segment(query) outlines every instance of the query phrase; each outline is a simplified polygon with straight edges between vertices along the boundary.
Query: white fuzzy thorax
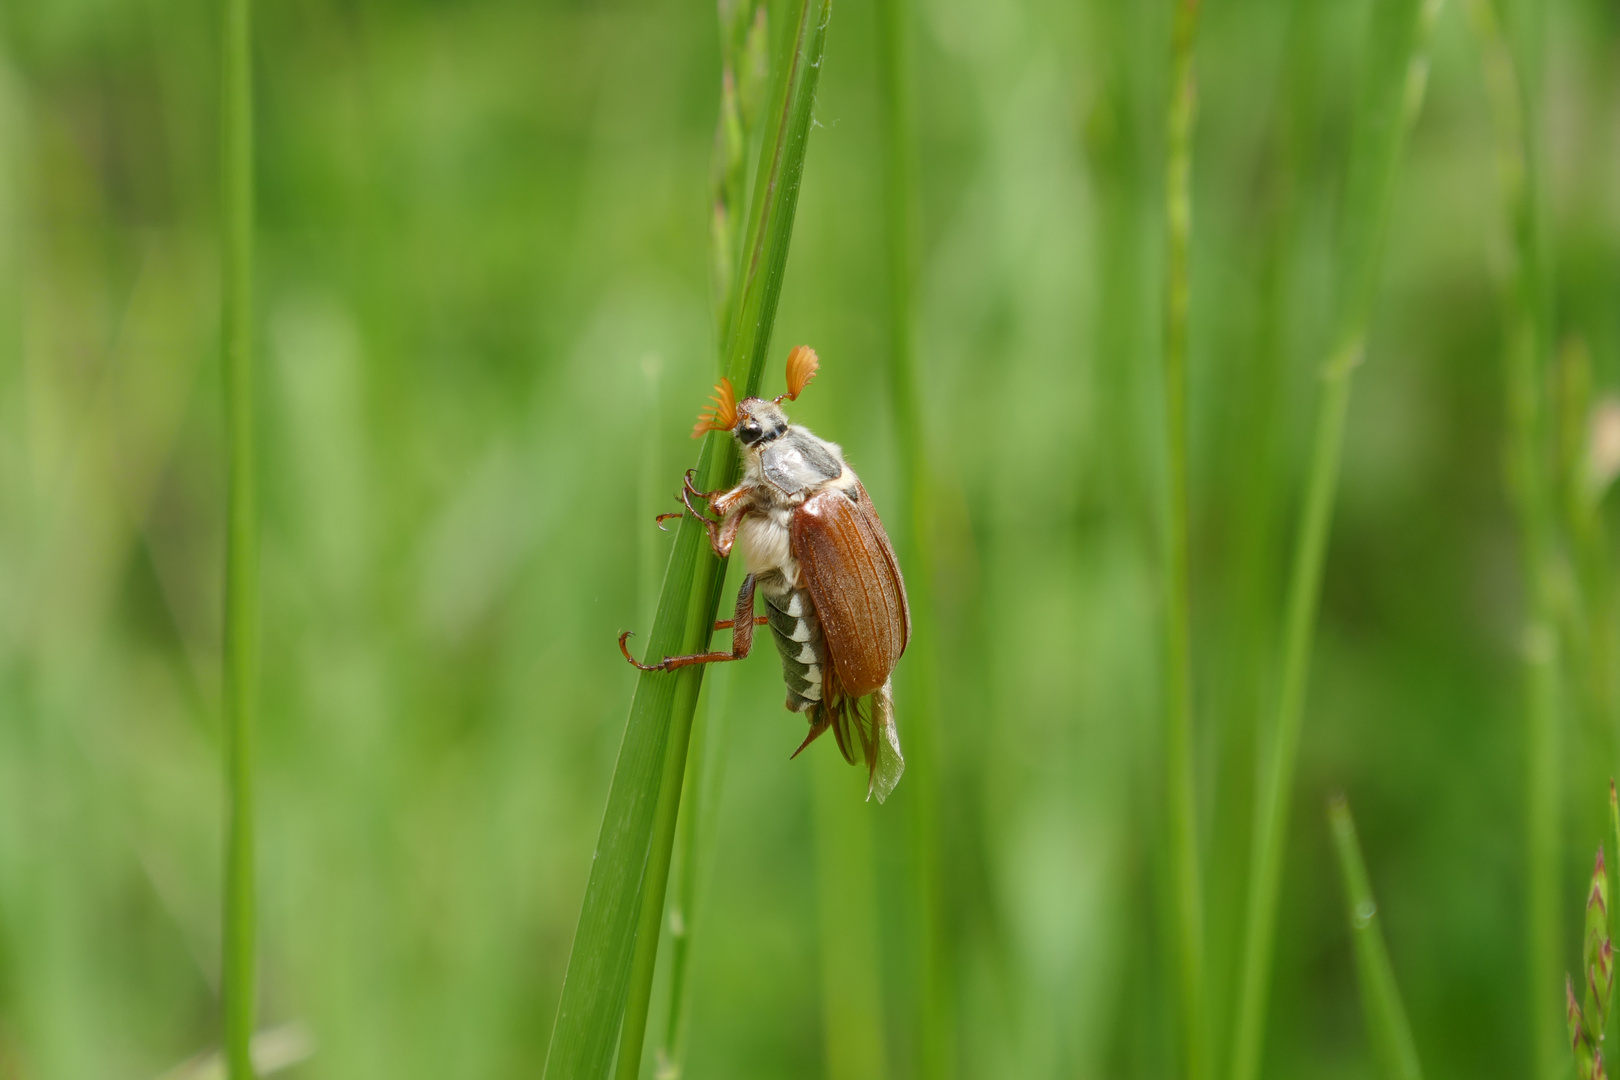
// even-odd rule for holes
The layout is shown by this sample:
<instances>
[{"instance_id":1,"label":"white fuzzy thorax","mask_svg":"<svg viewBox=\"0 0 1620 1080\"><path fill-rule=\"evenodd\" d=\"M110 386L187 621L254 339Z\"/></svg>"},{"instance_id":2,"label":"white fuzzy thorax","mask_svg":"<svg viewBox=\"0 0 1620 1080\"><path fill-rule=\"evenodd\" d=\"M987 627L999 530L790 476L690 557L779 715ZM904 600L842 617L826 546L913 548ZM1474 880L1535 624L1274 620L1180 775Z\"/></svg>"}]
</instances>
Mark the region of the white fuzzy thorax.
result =
<instances>
[{"instance_id":1,"label":"white fuzzy thorax","mask_svg":"<svg viewBox=\"0 0 1620 1080\"><path fill-rule=\"evenodd\" d=\"M747 572L764 581L779 573L786 588L795 590L800 584L800 566L791 553L789 528L793 511L807 499L826 490L852 491L859 483L855 473L843 460L840 446L823 440L818 440L838 461L843 470L837 478L792 495L782 491L764 475L760 456L765 444L744 451L744 485L753 491L753 507L742 519L739 530L744 552ZM797 430L807 435L811 434L801 428Z\"/></svg>"}]
</instances>

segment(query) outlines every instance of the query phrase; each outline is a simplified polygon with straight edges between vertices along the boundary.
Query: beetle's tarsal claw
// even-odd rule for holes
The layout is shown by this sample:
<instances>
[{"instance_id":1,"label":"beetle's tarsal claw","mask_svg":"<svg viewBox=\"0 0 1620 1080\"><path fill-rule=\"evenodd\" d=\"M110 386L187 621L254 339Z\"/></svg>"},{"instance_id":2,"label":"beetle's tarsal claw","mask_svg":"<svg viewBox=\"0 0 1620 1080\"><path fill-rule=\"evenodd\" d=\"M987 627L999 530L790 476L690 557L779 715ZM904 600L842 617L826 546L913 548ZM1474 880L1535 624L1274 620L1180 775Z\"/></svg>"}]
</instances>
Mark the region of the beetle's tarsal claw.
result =
<instances>
[{"instance_id":1,"label":"beetle's tarsal claw","mask_svg":"<svg viewBox=\"0 0 1620 1080\"><path fill-rule=\"evenodd\" d=\"M678 518L682 516L682 512L670 512L657 515L655 519L655 523L660 531L668 531L664 525L664 521L674 518Z\"/></svg>"},{"instance_id":2,"label":"beetle's tarsal claw","mask_svg":"<svg viewBox=\"0 0 1620 1080\"><path fill-rule=\"evenodd\" d=\"M695 497L706 502L715 492L705 492L696 487L694 480L696 469L687 469L684 477L683 490L684 494Z\"/></svg>"},{"instance_id":3,"label":"beetle's tarsal claw","mask_svg":"<svg viewBox=\"0 0 1620 1080\"><path fill-rule=\"evenodd\" d=\"M689 485L681 493L682 502L686 507L698 520L711 528L720 524L704 514L691 500L695 495L700 499L706 498L705 494L696 490Z\"/></svg>"},{"instance_id":4,"label":"beetle's tarsal claw","mask_svg":"<svg viewBox=\"0 0 1620 1080\"><path fill-rule=\"evenodd\" d=\"M633 666L642 671L656 671L663 670L663 665L646 665L636 660L630 653L627 647L627 639L633 635L633 631L624 631L619 637L618 641L621 652L625 659Z\"/></svg>"}]
</instances>

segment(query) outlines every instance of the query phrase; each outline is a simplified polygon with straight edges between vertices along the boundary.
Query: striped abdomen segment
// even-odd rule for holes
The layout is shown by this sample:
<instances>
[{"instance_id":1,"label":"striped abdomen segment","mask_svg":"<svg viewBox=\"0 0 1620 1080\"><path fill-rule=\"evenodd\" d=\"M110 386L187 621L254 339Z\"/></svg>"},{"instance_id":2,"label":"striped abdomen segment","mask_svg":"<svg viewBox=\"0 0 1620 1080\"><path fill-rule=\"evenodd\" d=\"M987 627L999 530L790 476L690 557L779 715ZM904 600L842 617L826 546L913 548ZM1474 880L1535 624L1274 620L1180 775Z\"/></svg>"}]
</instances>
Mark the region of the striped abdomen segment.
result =
<instances>
[{"instance_id":1,"label":"striped abdomen segment","mask_svg":"<svg viewBox=\"0 0 1620 1080\"><path fill-rule=\"evenodd\" d=\"M826 665L826 648L820 624L808 593L801 588L779 592L772 590L764 592L766 614L774 640L782 660L784 681L788 690L787 709L804 714L821 702L823 697L823 675Z\"/></svg>"}]
</instances>

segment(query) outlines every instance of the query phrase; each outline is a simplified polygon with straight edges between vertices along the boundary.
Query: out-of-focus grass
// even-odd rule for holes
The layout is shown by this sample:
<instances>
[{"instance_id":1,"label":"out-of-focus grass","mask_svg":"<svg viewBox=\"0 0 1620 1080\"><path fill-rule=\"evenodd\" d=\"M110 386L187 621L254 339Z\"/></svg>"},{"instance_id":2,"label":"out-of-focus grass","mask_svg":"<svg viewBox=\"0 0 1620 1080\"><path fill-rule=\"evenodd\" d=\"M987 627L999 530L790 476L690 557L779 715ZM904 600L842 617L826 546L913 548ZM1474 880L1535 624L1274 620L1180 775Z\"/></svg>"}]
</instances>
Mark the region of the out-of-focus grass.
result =
<instances>
[{"instance_id":1,"label":"out-of-focus grass","mask_svg":"<svg viewBox=\"0 0 1620 1080\"><path fill-rule=\"evenodd\" d=\"M1188 1080L1199 1080L1210 1075L1204 933L1204 905L1194 752L1194 693L1191 649L1190 512L1188 489L1188 362L1192 215L1191 182L1193 133L1197 109L1196 48L1199 0L1177 0L1171 20L1169 79L1165 131L1165 255L1163 384L1166 475L1164 607L1166 729L1164 740L1166 839L1178 982L1180 1051Z\"/></svg>"},{"instance_id":2,"label":"out-of-focus grass","mask_svg":"<svg viewBox=\"0 0 1620 1080\"><path fill-rule=\"evenodd\" d=\"M936 620L936 575L940 550L936 447L939 439L925 423L916 332L917 216L915 69L916 6L912 0L884 0L875 7L875 79L882 118L884 262L887 273L886 340L889 403L893 426L896 501L884 512L905 573L912 632L897 691L904 703L909 785L898 804L909 809L909 831L902 835L909 853L911 893L901 904L909 914L910 962L903 1009L910 1031L908 1046L914 1074L924 1080L946 1080L954 1074L955 1043L949 1004L953 975L952 958L946 937L941 855L943 847L938 646L941 624Z\"/></svg>"},{"instance_id":3,"label":"out-of-focus grass","mask_svg":"<svg viewBox=\"0 0 1620 1080\"><path fill-rule=\"evenodd\" d=\"M1375 0L1369 15L1338 238L1339 261L1328 340L1311 439L1312 444L1283 614L1275 722L1265 733L1257 780L1249 884L1231 1068L1232 1080L1253 1080L1260 1069L1278 917L1278 894L1297 756L1304 718L1326 553L1336 506L1352 376L1364 362L1394 196L1408 136L1419 115L1427 88L1430 44L1442 0Z\"/></svg>"},{"instance_id":4,"label":"out-of-focus grass","mask_svg":"<svg viewBox=\"0 0 1620 1080\"><path fill-rule=\"evenodd\" d=\"M316 1052L293 1076L529 1076L543 1056L633 680L612 643L638 621L645 360L660 358L657 452L676 464L713 374L708 194L718 64L711 10L657 0L383 5L297 0L257 8L264 693L259 736L262 1025L304 1022ZM1166 946L1150 883L1161 872L1156 621L1161 131L1168 5L921 2L915 5L915 358L932 488L941 924L951 975L943 1006L962 1075L1165 1075ZM213 1045L218 1024L223 446L218 404L217 19L201 0L81 0L0 6L0 1060L26 1077L155 1076ZM1523 748L1517 653L1525 601L1501 470L1500 211L1489 108L1468 23L1450 8L1437 27L1428 95L1391 208L1386 268L1350 413L1281 884L1264 1075L1369 1076L1322 798L1351 789L1416 1043L1433 1075L1523 1076L1531 1061L1523 950ZM1229 1057L1232 942L1242 936L1219 821L1249 822L1244 725L1276 708L1276 632L1339 251L1336 241L1366 4L1207 3L1200 28L1189 375L1194 676L1216 1061ZM818 1076L825 1062L811 777L774 663L765 655L730 672L712 884L691 961L689 1076ZM884 135L875 11L838 6L775 340L814 342L826 367L793 416L843 445L896 533L906 495L886 370ZM1619 29L1611 6L1574 0L1548 9L1542 109L1554 337L1588 343L1594 401L1620 386L1615 131ZM912 884L904 819L913 770L872 823L877 950L889 1075L910 1076ZM1585 724L1568 727L1564 761L1583 768L1603 750ZM1559 896L1580 895L1586 866L1559 860Z\"/></svg>"},{"instance_id":5,"label":"out-of-focus grass","mask_svg":"<svg viewBox=\"0 0 1620 1080\"><path fill-rule=\"evenodd\" d=\"M1339 794L1329 800L1328 815L1340 866L1348 924L1352 935L1364 1023L1383 1075L1390 1080L1421 1080L1422 1072L1392 966L1377 917L1377 908L1347 801Z\"/></svg>"},{"instance_id":6,"label":"out-of-focus grass","mask_svg":"<svg viewBox=\"0 0 1620 1080\"><path fill-rule=\"evenodd\" d=\"M1518 546L1527 601L1523 630L1526 772L1527 990L1533 1039L1533 1076L1550 1080L1565 1071L1560 1008L1542 998L1555 995L1560 967L1559 865L1564 705L1559 669L1566 663L1558 609L1568 557L1559 547L1554 435L1558 419L1550 405L1551 333L1542 200L1543 172L1535 107L1539 94L1535 84L1542 27L1539 13L1523 7L1512 24L1518 29L1511 44L1495 9L1487 0L1469 0L1468 13L1479 42L1485 88L1496 134L1498 175L1510 252L1503 307L1506 486L1519 528Z\"/></svg>"},{"instance_id":7,"label":"out-of-focus grass","mask_svg":"<svg viewBox=\"0 0 1620 1080\"><path fill-rule=\"evenodd\" d=\"M254 789L254 733L258 708L259 626L258 563L259 530L258 485L254 414L257 401L253 343L254 130L251 85L252 22L249 0L228 0L222 5L221 94L222 377L227 463L223 655L223 734L226 801L220 989L225 1070L232 1080L252 1080L256 1072L251 1050L257 1009L257 897Z\"/></svg>"}]
</instances>

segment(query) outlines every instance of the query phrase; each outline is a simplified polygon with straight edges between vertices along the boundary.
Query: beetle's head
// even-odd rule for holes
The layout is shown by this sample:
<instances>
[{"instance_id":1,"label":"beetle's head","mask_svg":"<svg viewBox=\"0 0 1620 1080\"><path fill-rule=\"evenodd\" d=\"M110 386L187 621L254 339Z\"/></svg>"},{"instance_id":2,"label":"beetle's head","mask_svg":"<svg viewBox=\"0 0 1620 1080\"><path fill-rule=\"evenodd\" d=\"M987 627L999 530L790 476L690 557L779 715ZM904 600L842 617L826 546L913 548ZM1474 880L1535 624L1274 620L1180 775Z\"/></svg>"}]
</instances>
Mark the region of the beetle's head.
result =
<instances>
[{"instance_id":1,"label":"beetle's head","mask_svg":"<svg viewBox=\"0 0 1620 1080\"><path fill-rule=\"evenodd\" d=\"M759 449L784 434L788 427L788 420L783 410L776 402L757 398L747 398L736 406L737 422L731 430L743 447L749 450Z\"/></svg>"},{"instance_id":2,"label":"beetle's head","mask_svg":"<svg viewBox=\"0 0 1620 1080\"><path fill-rule=\"evenodd\" d=\"M814 349L802 345L792 349L787 362L788 392L772 400L750 397L737 402L729 378L722 378L716 389L711 406L701 415L693 430L693 437L697 438L710 431L725 431L733 434L746 449L758 449L785 433L789 422L780 404L783 400L795 400L814 375L819 365Z\"/></svg>"}]
</instances>

